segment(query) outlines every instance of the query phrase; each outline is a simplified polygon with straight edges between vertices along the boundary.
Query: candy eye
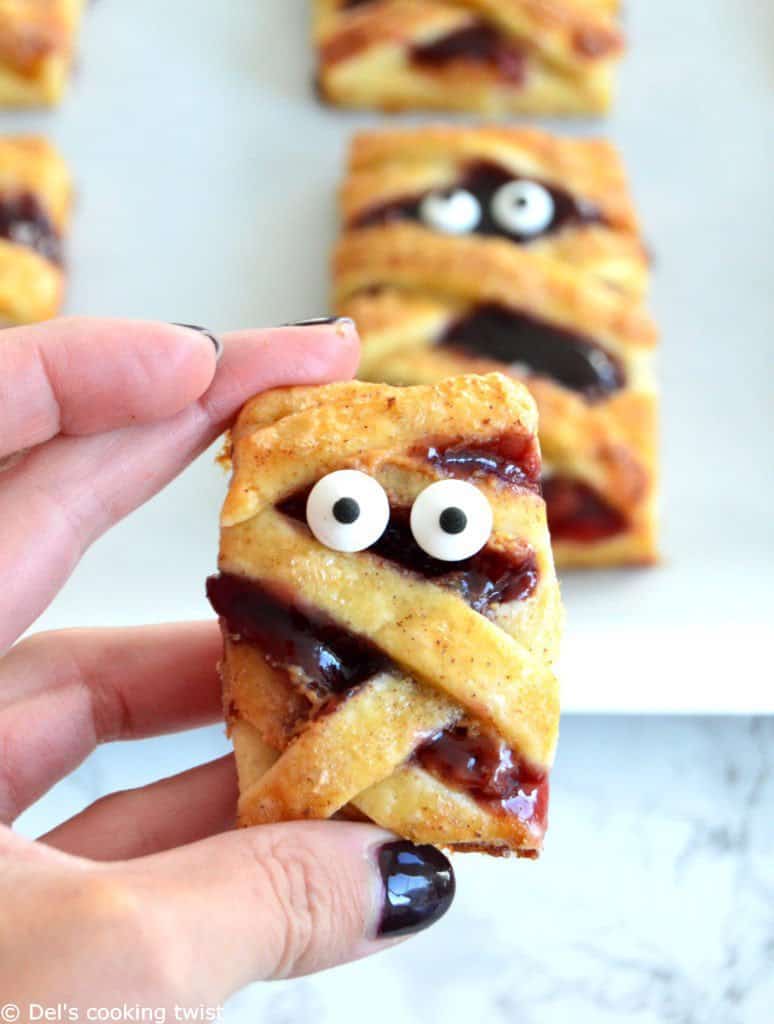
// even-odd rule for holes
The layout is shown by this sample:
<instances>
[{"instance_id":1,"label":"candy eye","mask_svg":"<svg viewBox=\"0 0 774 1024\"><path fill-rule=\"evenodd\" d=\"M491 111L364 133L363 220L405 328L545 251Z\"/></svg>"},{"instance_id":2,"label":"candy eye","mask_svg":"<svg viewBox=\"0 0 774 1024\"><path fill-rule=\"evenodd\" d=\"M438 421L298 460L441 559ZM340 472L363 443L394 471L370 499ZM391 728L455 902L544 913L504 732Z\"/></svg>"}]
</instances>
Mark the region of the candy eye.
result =
<instances>
[{"instance_id":1,"label":"candy eye","mask_svg":"<svg viewBox=\"0 0 774 1024\"><path fill-rule=\"evenodd\" d=\"M533 236L541 233L550 225L554 215L554 201L549 191L538 183L526 180L518 180L501 186L493 196L491 209L492 215L501 228L513 234L528 236Z\"/></svg>"},{"instance_id":2,"label":"candy eye","mask_svg":"<svg viewBox=\"0 0 774 1024\"><path fill-rule=\"evenodd\" d=\"M491 507L485 496L472 484L459 480L444 480L433 483L419 494L411 508L410 523L413 536L420 548L432 557L444 561L459 561L470 557L478 552L486 543L492 532L493 519Z\"/></svg>"},{"instance_id":3,"label":"candy eye","mask_svg":"<svg viewBox=\"0 0 774 1024\"><path fill-rule=\"evenodd\" d=\"M447 234L458 235L468 234L477 227L481 219L481 208L476 196L464 189L458 188L449 191L431 193L424 197L420 204L419 213L422 220L428 227Z\"/></svg>"},{"instance_id":4,"label":"candy eye","mask_svg":"<svg viewBox=\"0 0 774 1024\"><path fill-rule=\"evenodd\" d=\"M340 552L356 552L366 549L380 538L387 526L390 514L389 502L385 491L376 480L364 473L356 470L339 470L326 475L315 484L308 496L306 507L307 524L318 541L327 547Z\"/></svg>"}]
</instances>

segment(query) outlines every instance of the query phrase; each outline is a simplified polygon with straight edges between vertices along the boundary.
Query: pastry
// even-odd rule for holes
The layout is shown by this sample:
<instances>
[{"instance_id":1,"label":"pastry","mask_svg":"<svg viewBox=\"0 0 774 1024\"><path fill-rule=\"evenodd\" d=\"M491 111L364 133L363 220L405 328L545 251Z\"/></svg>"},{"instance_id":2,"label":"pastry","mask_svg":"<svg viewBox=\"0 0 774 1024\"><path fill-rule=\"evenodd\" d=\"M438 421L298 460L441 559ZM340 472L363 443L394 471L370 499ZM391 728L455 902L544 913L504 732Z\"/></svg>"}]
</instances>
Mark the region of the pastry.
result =
<instances>
[{"instance_id":1,"label":"pastry","mask_svg":"<svg viewBox=\"0 0 774 1024\"><path fill-rule=\"evenodd\" d=\"M62 158L48 142L39 137L0 137L0 325L32 322L55 316L60 306L64 289L62 246L70 215L72 188L68 170Z\"/></svg>"},{"instance_id":2,"label":"pastry","mask_svg":"<svg viewBox=\"0 0 774 1024\"><path fill-rule=\"evenodd\" d=\"M75 40L83 6L83 0L0 0L0 106L15 107L54 105L61 99L72 63Z\"/></svg>"},{"instance_id":3,"label":"pastry","mask_svg":"<svg viewBox=\"0 0 774 1024\"><path fill-rule=\"evenodd\" d=\"M375 108L391 111L411 109L463 110L488 114L525 113L552 114L604 113L610 106L614 68L625 46L616 21L618 0L315 0L314 35L318 53L318 92L324 100L341 106Z\"/></svg>"},{"instance_id":4,"label":"pastry","mask_svg":"<svg viewBox=\"0 0 774 1024\"><path fill-rule=\"evenodd\" d=\"M429 383L450 375L499 369L525 380L537 401L545 466L544 487L555 554L560 565L591 566L652 562L656 556L656 401L651 362L657 331L640 301L647 285L647 262L620 167L609 147L599 142L564 140L522 129L432 128L362 135L353 144L350 174L342 192L344 231L334 256L334 302L337 313L355 318L364 344L361 377L397 384Z\"/></svg>"},{"instance_id":5,"label":"pastry","mask_svg":"<svg viewBox=\"0 0 774 1024\"><path fill-rule=\"evenodd\" d=\"M538 855L546 823L548 777L558 729L558 693L553 668L561 625L561 610L540 489L535 405L524 387L500 374L454 378L435 385L401 388L359 382L276 390L246 404L232 433L233 477L222 515L219 573L208 581L208 595L221 620L225 649L221 667L225 712L235 747L240 783L239 820L242 825L337 816L371 820L415 842L499 854Z\"/></svg>"}]
</instances>

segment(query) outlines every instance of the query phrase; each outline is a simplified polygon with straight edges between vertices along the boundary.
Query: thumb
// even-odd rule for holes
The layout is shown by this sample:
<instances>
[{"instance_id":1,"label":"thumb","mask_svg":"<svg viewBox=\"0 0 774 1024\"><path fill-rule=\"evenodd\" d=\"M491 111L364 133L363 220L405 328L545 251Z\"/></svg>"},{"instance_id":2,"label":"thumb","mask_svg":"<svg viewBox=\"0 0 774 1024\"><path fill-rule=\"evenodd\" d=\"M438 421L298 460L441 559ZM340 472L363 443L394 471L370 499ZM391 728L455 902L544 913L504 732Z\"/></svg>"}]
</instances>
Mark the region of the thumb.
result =
<instances>
[{"instance_id":1,"label":"thumb","mask_svg":"<svg viewBox=\"0 0 774 1024\"><path fill-rule=\"evenodd\" d=\"M148 904L161 914L162 934L174 935L175 976L184 979L184 990L204 1000L223 998L252 981L283 978L314 972L377 952L393 940L418 932L438 920L451 905L455 888L453 870L447 858L433 846L415 846L371 825L342 822L307 822L254 827L220 835L178 850L127 863L126 870L142 872L142 885L151 887Z\"/></svg>"}]
</instances>

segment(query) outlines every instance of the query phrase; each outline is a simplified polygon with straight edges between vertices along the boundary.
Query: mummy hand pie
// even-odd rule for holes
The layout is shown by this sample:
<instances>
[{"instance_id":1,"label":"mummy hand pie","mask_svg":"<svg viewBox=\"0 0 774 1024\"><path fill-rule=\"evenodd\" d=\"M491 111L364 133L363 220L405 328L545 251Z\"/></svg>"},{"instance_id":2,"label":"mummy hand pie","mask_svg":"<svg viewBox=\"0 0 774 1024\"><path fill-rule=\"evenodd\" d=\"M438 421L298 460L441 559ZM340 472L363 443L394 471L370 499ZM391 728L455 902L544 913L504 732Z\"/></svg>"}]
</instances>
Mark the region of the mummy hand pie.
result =
<instances>
[{"instance_id":1,"label":"mummy hand pie","mask_svg":"<svg viewBox=\"0 0 774 1024\"><path fill-rule=\"evenodd\" d=\"M0 0L0 107L52 106L61 99L72 63L76 35L85 0Z\"/></svg>"},{"instance_id":2,"label":"mummy hand pie","mask_svg":"<svg viewBox=\"0 0 774 1024\"><path fill-rule=\"evenodd\" d=\"M0 326L38 321L54 316L58 311L63 296L65 277L63 268L62 243L69 222L72 192L70 176L66 165L54 148L41 137L0 137Z\"/></svg>"},{"instance_id":3,"label":"mummy hand pie","mask_svg":"<svg viewBox=\"0 0 774 1024\"><path fill-rule=\"evenodd\" d=\"M521 113L556 114L601 113L610 107L614 70L625 46L616 22L619 0L374 0L315 0L314 36L319 56L318 87L321 98L341 106L376 108L392 111L408 109L462 110L490 114Z\"/></svg>"},{"instance_id":4,"label":"mummy hand pie","mask_svg":"<svg viewBox=\"0 0 774 1024\"><path fill-rule=\"evenodd\" d=\"M563 139L522 128L438 127L357 135L341 196L343 233L333 259L335 311L355 318L363 341L362 378L396 384L428 384L454 374L499 370L525 381L538 403L544 467L543 485L555 554L559 565L589 566L652 562L656 556L656 398L651 365L657 330L641 304L648 286L648 263L621 166L612 148L600 141Z\"/></svg>"},{"instance_id":5,"label":"mummy hand pie","mask_svg":"<svg viewBox=\"0 0 774 1024\"><path fill-rule=\"evenodd\" d=\"M399 388L359 382L277 390L247 403L232 432L232 481L222 514L219 573L208 580L208 596L219 616L224 638L222 673L225 713L235 748L240 784L239 819L242 825L298 819L342 817L370 820L413 841L458 849L537 856L545 833L549 774L558 730L558 690L553 668L563 619L539 483L540 460L534 403L523 386L499 374L460 376L435 385Z\"/></svg>"}]
</instances>

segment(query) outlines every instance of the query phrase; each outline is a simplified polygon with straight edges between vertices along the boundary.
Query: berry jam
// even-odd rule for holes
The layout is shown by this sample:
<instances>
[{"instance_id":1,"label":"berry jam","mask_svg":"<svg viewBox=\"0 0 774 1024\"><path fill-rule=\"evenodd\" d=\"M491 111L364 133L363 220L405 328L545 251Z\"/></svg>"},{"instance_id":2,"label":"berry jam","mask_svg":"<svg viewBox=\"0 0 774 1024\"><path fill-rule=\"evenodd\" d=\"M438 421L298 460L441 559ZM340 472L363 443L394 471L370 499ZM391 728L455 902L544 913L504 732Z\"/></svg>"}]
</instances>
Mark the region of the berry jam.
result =
<instances>
[{"instance_id":1,"label":"berry jam","mask_svg":"<svg viewBox=\"0 0 774 1024\"><path fill-rule=\"evenodd\" d=\"M388 525L381 537L367 549L369 554L378 556L410 572L455 590L475 610L482 613L493 603L527 599L535 590L538 580L538 569L534 552L530 550L516 554L484 549L471 557L457 562L441 561L426 553L417 543L411 531L408 510L392 508ZM304 524L307 491L295 495L278 505L279 511Z\"/></svg>"},{"instance_id":2,"label":"berry jam","mask_svg":"<svg viewBox=\"0 0 774 1024\"><path fill-rule=\"evenodd\" d=\"M207 595L215 611L224 620L231 635L260 647L269 662L278 667L300 669L320 695L343 694L390 666L390 660L369 641L338 625L321 611L306 608L256 583L238 575L222 573L207 579Z\"/></svg>"},{"instance_id":3,"label":"berry jam","mask_svg":"<svg viewBox=\"0 0 774 1024\"><path fill-rule=\"evenodd\" d=\"M589 485L569 477L553 476L543 481L543 489L550 533L554 539L589 543L613 537L625 531L628 525L623 514L611 506Z\"/></svg>"},{"instance_id":4,"label":"berry jam","mask_svg":"<svg viewBox=\"0 0 774 1024\"><path fill-rule=\"evenodd\" d=\"M601 212L591 204L575 198L566 191L535 178L522 177L493 163L481 161L470 164L453 187L445 190L450 193L458 189L464 189L475 196L480 206L481 218L474 231L477 235L501 237L525 245L538 238L555 233L572 224L602 222ZM553 216L541 232L527 235L505 230L492 214L492 203L496 192L503 186L512 182L527 180L540 184L551 196L553 203ZM385 224L407 219L421 222L420 208L429 191L416 196L404 197L367 209L354 219L350 226L354 228Z\"/></svg>"},{"instance_id":5,"label":"berry jam","mask_svg":"<svg viewBox=\"0 0 774 1024\"><path fill-rule=\"evenodd\" d=\"M539 450L534 437L512 434L487 442L475 442L471 444L432 445L423 450L429 462L452 477L467 479L488 476L496 477L506 484L539 493L541 463Z\"/></svg>"},{"instance_id":6,"label":"berry jam","mask_svg":"<svg viewBox=\"0 0 774 1024\"><path fill-rule=\"evenodd\" d=\"M529 374L549 378L591 400L601 399L622 388L626 377L618 360L598 343L573 331L541 320L524 313L495 304L484 304L450 325L438 340L439 344L498 361L506 365L521 367Z\"/></svg>"},{"instance_id":7,"label":"berry jam","mask_svg":"<svg viewBox=\"0 0 774 1024\"><path fill-rule=\"evenodd\" d=\"M35 195L31 193L0 196L0 237L14 243L26 246L48 260L58 265L62 263L62 248L59 236L50 218Z\"/></svg>"},{"instance_id":8,"label":"berry jam","mask_svg":"<svg viewBox=\"0 0 774 1024\"><path fill-rule=\"evenodd\" d=\"M466 726L457 726L437 733L418 748L415 756L422 768L447 782L450 786L464 791L480 802L496 807L544 831L546 824L549 786L547 772L530 766L517 758L512 750L485 734L474 734Z\"/></svg>"},{"instance_id":9,"label":"berry jam","mask_svg":"<svg viewBox=\"0 0 774 1024\"><path fill-rule=\"evenodd\" d=\"M501 79L515 86L523 86L526 76L526 55L520 47L503 36L495 26L480 22L457 30L431 42L417 44L412 47L410 55L413 63L424 68L440 68L457 61L465 61L486 66L497 73Z\"/></svg>"}]
</instances>

